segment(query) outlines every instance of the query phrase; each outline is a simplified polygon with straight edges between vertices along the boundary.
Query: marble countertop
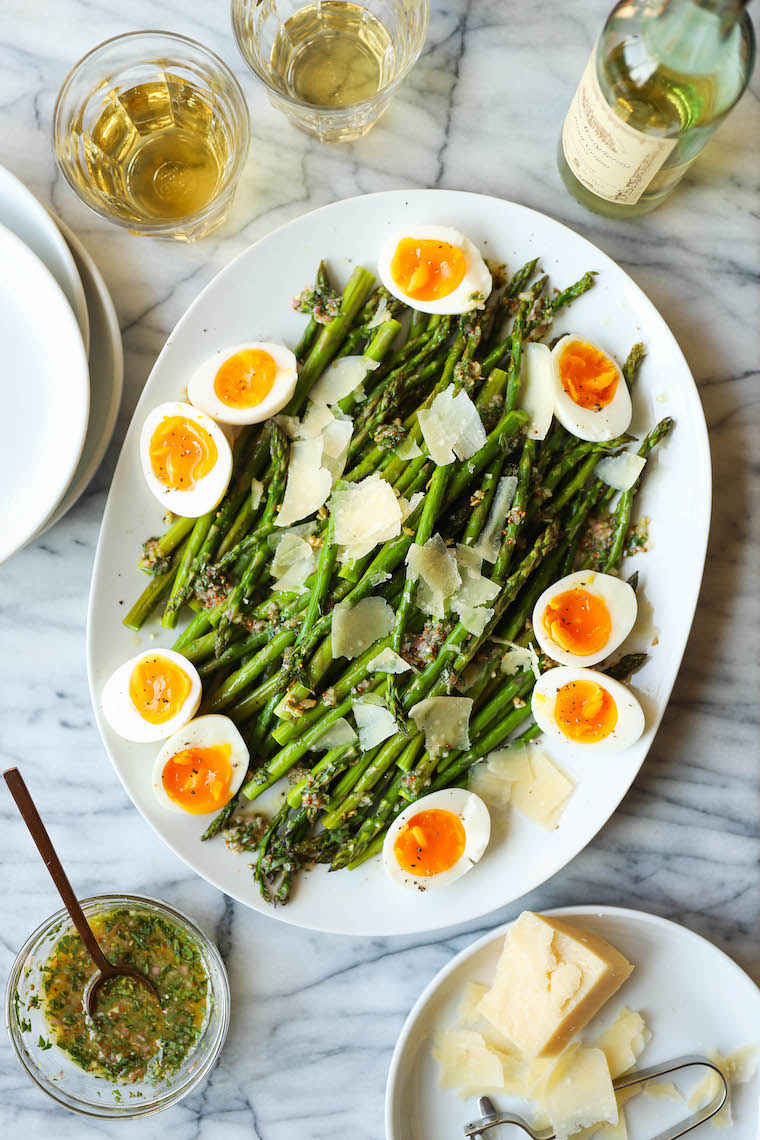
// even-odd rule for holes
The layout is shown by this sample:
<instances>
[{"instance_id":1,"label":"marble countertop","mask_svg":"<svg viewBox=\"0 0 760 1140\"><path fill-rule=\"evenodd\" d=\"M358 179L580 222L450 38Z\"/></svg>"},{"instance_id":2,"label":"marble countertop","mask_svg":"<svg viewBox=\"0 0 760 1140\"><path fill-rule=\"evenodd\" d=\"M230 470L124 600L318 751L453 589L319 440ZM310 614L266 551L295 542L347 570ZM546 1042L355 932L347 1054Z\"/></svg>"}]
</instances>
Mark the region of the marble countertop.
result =
<instances>
[{"instance_id":1,"label":"marble countertop","mask_svg":"<svg viewBox=\"0 0 760 1140\"><path fill-rule=\"evenodd\" d=\"M492 0L434 0L426 51L390 110L373 132L355 144L327 148L296 132L268 103L233 45L226 0L203 4L60 0L31 16L27 0L4 0L0 54L0 159L78 233L104 273L118 309L126 355L126 388L116 439L87 494L60 524L0 569L0 759L21 765L80 894L131 889L163 897L193 915L217 941L231 971L233 1024L221 1062L206 1086L167 1113L132 1124L101 1124L56 1109L23 1075L4 1040L0 1044L0 1130L9 1138L139 1137L143 1140L381 1140L385 1074L402 1021L422 988L454 953L522 908L593 902L633 906L672 918L713 940L760 980L760 791L758 787L757 635L760 619L760 490L756 448L760 431L756 206L760 179L758 79L668 204L644 220L614 223L586 212L566 194L553 158L560 124L610 0L571 5L545 0L529 5ZM654 301L674 331L697 378L709 426L714 466L713 524L700 607L672 701L644 769L614 817L582 854L533 895L464 928L412 938L356 940L301 932L241 908L195 876L159 841L128 801L105 754L94 723L85 673L84 630L90 574L105 497L120 442L145 379L169 331L204 285L243 248L274 227L326 202L379 189L435 185L500 195L545 211L587 236L622 265ZM57 172L51 152L50 123L56 91L71 64L95 43L120 32L158 25L196 38L220 53L241 79L253 115L254 141L232 213L224 228L196 246L153 244L109 225L81 207ZM0 795L2 877L0 967L3 980L24 937L57 906L49 880L6 795Z\"/></svg>"}]
</instances>

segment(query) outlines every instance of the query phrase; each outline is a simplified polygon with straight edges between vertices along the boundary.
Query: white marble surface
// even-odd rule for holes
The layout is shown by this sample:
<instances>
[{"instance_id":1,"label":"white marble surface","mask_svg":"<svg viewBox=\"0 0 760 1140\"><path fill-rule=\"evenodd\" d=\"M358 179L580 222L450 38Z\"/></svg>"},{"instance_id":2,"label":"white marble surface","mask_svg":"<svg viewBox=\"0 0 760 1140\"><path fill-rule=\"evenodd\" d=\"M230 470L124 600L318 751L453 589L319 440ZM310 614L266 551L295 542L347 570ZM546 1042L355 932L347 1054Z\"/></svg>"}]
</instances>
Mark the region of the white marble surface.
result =
<instances>
[{"instance_id":1,"label":"white marble surface","mask_svg":"<svg viewBox=\"0 0 760 1140\"><path fill-rule=\"evenodd\" d=\"M645 220L617 224L584 212L564 191L556 171L554 149L562 118L609 0L570 5L550 0L525 5L501 0L435 0L426 52L387 116L369 136L354 145L328 149L295 132L269 105L236 53L225 0L205 4L61 0L32 9L27 0L3 0L0 29L0 159L73 227L95 257L115 297L128 363L126 393L115 443L88 493L60 525L0 569L0 745L3 763L21 765L81 894L119 888L160 895L194 915L217 939L230 969L234 1004L231 1036L208 1085L169 1113L131 1125L104 1125L59 1111L25 1078L5 1043L0 1043L0 1130L9 1138L135 1137L147 1140L381 1140L385 1073L400 1025L420 990L454 952L526 904L535 907L593 901L634 906L668 916L715 940L760 980L760 821L757 646L760 552L757 440L760 433L756 206L758 187L758 80L669 203ZM158 840L128 802L105 755L92 718L84 664L84 629L90 569L115 455L136 399L167 334L203 285L250 241L314 206L359 193L408 186L440 186L498 194L541 209L578 229L623 265L656 303L679 339L699 384L711 433L714 465L714 519L704 586L695 627L668 713L643 772L610 824L561 874L525 900L464 929L412 939L364 941L308 934L245 911L194 876ZM223 229L197 246L158 245L111 227L81 207L57 173L51 153L50 125L55 93L71 63L97 42L122 31L160 26L196 37L222 54L241 78L253 114L254 142L232 215ZM50 883L6 795L0 793L2 880L0 971L4 979L20 942L56 906Z\"/></svg>"}]
</instances>

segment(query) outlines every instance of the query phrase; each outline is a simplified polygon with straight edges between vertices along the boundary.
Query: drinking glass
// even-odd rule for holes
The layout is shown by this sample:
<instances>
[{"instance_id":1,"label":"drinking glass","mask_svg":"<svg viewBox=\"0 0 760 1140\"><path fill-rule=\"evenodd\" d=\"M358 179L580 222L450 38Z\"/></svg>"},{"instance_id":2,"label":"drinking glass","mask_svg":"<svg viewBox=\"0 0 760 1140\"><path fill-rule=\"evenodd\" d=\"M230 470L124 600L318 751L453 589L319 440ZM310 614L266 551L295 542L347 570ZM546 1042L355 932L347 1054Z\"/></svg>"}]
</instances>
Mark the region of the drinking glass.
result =
<instances>
[{"instance_id":1,"label":"drinking glass","mask_svg":"<svg viewBox=\"0 0 760 1140\"><path fill-rule=\"evenodd\" d=\"M325 142L346 141L360 137L368 131L389 105L396 91L420 55L426 35L429 15L429 0L365 0L361 6L338 0L232 0L232 19L235 36L244 59L268 91L270 102L287 116L296 127ZM299 44L292 40L291 28L306 8L315 26L322 20L342 21L342 9L351 9L361 28L362 19L370 31L379 22L387 33L387 45L379 62L379 80L377 89L371 96L343 105L329 105L302 98L272 64L273 58L282 57L284 44L286 55L290 43L293 55L297 55Z\"/></svg>"},{"instance_id":2,"label":"drinking glass","mask_svg":"<svg viewBox=\"0 0 760 1140\"><path fill-rule=\"evenodd\" d=\"M79 198L97 213L136 234L189 241L205 235L225 218L250 146L250 120L242 90L229 68L212 51L185 37L157 30L118 35L94 48L76 64L64 82L54 110L53 145L61 171Z\"/></svg>"}]
</instances>

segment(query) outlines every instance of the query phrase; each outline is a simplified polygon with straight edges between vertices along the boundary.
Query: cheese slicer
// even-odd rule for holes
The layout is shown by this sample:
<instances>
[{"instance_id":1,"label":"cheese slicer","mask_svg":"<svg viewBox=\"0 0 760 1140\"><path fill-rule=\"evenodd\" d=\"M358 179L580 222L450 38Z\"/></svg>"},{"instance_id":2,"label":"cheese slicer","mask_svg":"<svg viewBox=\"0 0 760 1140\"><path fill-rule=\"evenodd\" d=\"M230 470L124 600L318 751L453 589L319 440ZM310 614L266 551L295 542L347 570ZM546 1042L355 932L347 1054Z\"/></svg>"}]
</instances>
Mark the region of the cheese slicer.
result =
<instances>
[{"instance_id":1,"label":"cheese slicer","mask_svg":"<svg viewBox=\"0 0 760 1140\"><path fill-rule=\"evenodd\" d=\"M727 1101L728 1088L725 1076L713 1062L701 1055L690 1055L644 1069L633 1071L613 1081L613 1086L616 1091L659 1077L675 1073L683 1069L698 1067L706 1068L717 1074L720 1079L720 1088L712 1101L681 1121L658 1133L648 1140L677 1140L716 1115ZM497 1111L489 1097L484 1096L479 1099L481 1118L465 1126L464 1132L466 1138L483 1136L491 1129L503 1124L512 1124L522 1129L533 1140L554 1140L556 1134L549 1129L535 1130L520 1116L507 1112L502 1113Z\"/></svg>"}]
</instances>

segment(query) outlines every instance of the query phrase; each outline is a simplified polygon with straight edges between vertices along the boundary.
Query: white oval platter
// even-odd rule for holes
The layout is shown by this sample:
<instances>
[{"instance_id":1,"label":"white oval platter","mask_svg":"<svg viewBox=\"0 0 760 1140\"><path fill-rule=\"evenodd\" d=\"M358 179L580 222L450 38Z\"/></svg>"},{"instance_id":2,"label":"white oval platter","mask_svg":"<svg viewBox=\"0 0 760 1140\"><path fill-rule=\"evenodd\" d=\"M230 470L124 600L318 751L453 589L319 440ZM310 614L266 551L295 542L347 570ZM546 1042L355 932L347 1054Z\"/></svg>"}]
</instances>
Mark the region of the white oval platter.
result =
<instances>
[{"instance_id":1,"label":"white oval platter","mask_svg":"<svg viewBox=\"0 0 760 1140\"><path fill-rule=\"evenodd\" d=\"M454 925L492 911L543 883L587 845L615 810L645 760L675 681L696 607L707 543L711 496L710 456L704 417L694 381L676 341L658 312L627 274L588 241L550 218L514 203L457 191L416 190L383 192L338 202L291 222L251 246L209 284L176 326L155 364L128 430L107 502L93 574L88 619L88 672L96 718L113 765L135 805L171 848L202 876L245 904L290 923L314 929L359 935L411 933ZM655 620L630 636L627 646L658 641L633 683L647 716L647 731L633 749L600 763L571 750L548 749L577 786L558 828L549 834L515 812L508 829L497 829L488 853L472 872L445 890L416 894L392 883L377 859L352 872L329 873L322 867L302 878L289 904L274 911L260 898L245 858L231 854L222 841L199 843L205 820L166 812L154 798L149 780L155 749L122 741L103 721L99 704L102 687L112 669L142 648L171 644L173 637L154 622L137 635L123 628L121 618L147 582L137 565L142 539L162 531L161 510L144 483L138 455L139 430L149 409L164 400L181 398L190 372L218 347L258 338L296 344L305 320L291 309L290 298L312 280L321 257L342 285L357 262L373 270L382 241L391 230L415 222L452 225L467 234L488 256L515 268L537 255L555 287L565 287L588 270L598 270L598 283L556 322L555 334L576 329L623 358L636 340L645 340L648 352L635 393L633 431L640 435L666 414L676 418L676 430L651 462L636 514L651 516L651 551L627 561L626 574L639 568L644 612L651 606Z\"/></svg>"},{"instance_id":2,"label":"white oval platter","mask_svg":"<svg viewBox=\"0 0 760 1140\"><path fill-rule=\"evenodd\" d=\"M623 1005L641 1012L652 1035L638 1063L642 1068L694 1053L707 1054L715 1050L725 1055L743 1046L760 1044L760 991L750 977L726 954L693 931L661 917L634 910L611 907L575 906L548 911L607 939L634 964L633 974L581 1034L583 1041L591 1041L613 1020ZM457 1011L468 982L490 983L509 924L492 931L457 955L433 978L410 1012L400 1034L389 1069L385 1104L386 1140L462 1140L464 1125L479 1116L476 1099L460 1099L454 1091L438 1088L438 1067L432 1055L433 1036L457 1023ZM684 1118L690 1112L685 1101L639 1096L626 1105L631 1137L649 1137ZM756 1140L760 1132L760 1071L750 1081L736 1086L731 1092L732 1140ZM530 1116L524 1103L493 1095L496 1107ZM680 1075L675 1082L687 1097L704 1073ZM711 1124L698 1133L721 1135Z\"/></svg>"}]
</instances>

